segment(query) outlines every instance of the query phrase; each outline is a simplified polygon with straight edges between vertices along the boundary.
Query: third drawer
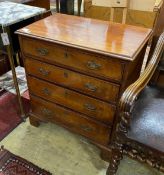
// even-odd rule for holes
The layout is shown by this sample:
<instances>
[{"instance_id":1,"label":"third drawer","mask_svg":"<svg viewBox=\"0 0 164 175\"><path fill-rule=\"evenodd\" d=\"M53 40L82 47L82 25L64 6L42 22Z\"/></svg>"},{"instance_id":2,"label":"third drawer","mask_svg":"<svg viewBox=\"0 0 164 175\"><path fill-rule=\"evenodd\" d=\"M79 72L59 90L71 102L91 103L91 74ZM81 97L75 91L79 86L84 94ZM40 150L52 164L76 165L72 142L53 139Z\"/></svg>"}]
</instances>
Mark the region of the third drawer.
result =
<instances>
[{"instance_id":1,"label":"third drawer","mask_svg":"<svg viewBox=\"0 0 164 175\"><path fill-rule=\"evenodd\" d=\"M112 124L115 113L116 108L115 105L112 105L108 103L95 99L68 89L58 86L54 84L43 81L38 79L31 76L28 76L28 80L30 93L45 99L61 105L69 108L76 111L84 114L88 116L96 119L106 124Z\"/></svg>"}]
</instances>

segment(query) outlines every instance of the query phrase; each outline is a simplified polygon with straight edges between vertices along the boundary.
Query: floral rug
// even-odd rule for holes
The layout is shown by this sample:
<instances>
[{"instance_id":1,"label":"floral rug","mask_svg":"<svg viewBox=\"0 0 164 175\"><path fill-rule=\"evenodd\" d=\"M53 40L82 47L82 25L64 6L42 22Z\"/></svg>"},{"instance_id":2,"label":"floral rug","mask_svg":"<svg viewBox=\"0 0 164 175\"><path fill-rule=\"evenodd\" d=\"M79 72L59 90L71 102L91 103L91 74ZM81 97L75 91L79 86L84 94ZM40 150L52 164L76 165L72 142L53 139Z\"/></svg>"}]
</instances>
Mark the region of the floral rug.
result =
<instances>
[{"instance_id":1,"label":"floral rug","mask_svg":"<svg viewBox=\"0 0 164 175\"><path fill-rule=\"evenodd\" d=\"M3 148L2 146L0 149L0 175L52 175L52 174L42 169L28 161L18 156L17 156Z\"/></svg>"}]
</instances>

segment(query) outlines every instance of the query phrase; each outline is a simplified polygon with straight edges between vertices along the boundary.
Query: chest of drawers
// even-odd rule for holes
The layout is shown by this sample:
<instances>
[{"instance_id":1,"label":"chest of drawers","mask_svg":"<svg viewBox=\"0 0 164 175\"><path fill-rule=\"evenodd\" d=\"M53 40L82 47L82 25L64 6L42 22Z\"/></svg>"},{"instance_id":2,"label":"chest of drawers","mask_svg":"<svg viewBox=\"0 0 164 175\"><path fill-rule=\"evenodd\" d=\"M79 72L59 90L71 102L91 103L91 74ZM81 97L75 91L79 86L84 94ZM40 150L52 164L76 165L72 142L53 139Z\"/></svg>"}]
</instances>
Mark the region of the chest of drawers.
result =
<instances>
[{"instance_id":1,"label":"chest of drawers","mask_svg":"<svg viewBox=\"0 0 164 175\"><path fill-rule=\"evenodd\" d=\"M83 135L102 148L109 148L113 126L117 117L117 112L119 98L127 86L135 81L139 75L147 43L151 34L151 30L143 28L106 22L102 21L58 14L54 15L34 23L18 31L22 55L24 60L31 100L31 108L30 121L33 126L38 126L40 121L47 121L56 123L76 133Z\"/></svg>"}]
</instances>

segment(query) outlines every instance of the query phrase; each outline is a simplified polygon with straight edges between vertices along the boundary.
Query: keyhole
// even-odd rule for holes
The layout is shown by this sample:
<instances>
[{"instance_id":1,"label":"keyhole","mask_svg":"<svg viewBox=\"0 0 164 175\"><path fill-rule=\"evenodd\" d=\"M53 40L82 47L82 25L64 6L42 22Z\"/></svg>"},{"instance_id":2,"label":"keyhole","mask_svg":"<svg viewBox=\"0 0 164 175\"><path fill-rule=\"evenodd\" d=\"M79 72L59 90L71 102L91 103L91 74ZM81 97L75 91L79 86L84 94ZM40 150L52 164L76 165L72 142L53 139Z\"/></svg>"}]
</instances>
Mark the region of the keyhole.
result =
<instances>
[{"instance_id":1,"label":"keyhole","mask_svg":"<svg viewBox=\"0 0 164 175\"><path fill-rule=\"evenodd\" d=\"M64 93L66 97L68 95L68 91L66 89Z\"/></svg>"},{"instance_id":2,"label":"keyhole","mask_svg":"<svg viewBox=\"0 0 164 175\"><path fill-rule=\"evenodd\" d=\"M67 78L68 78L68 73L66 72L64 72L64 77Z\"/></svg>"}]
</instances>

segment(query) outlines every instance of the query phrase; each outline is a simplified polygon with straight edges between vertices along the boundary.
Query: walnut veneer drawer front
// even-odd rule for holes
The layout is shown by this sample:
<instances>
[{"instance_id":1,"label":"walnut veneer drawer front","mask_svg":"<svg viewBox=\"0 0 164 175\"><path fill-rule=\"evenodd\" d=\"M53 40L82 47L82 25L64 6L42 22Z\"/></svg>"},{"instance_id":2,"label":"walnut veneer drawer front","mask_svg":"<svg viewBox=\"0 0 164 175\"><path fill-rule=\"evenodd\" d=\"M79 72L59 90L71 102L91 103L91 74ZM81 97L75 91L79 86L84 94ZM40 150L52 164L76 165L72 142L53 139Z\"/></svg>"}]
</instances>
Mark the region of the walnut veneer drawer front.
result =
<instances>
[{"instance_id":1,"label":"walnut veneer drawer front","mask_svg":"<svg viewBox=\"0 0 164 175\"><path fill-rule=\"evenodd\" d=\"M32 114L36 115L39 119L52 122L58 123L73 131L80 133L82 135L87 137L96 142L100 144L107 145L109 141L111 129L105 125L104 125L77 113L64 108L50 102L45 101L36 97L32 96L31 98Z\"/></svg>"},{"instance_id":2,"label":"walnut veneer drawer front","mask_svg":"<svg viewBox=\"0 0 164 175\"><path fill-rule=\"evenodd\" d=\"M44 61L48 61L52 63L57 64L64 65L70 68L82 71L85 73L92 74L96 76L102 77L114 80L118 82L122 80L123 69L123 65L119 62L110 58L105 58L97 57L91 54L86 53L88 52L83 53L77 49L70 48L66 47L62 47L56 44L50 43L43 41L38 40L34 40L23 38L22 42L23 46L23 51L25 55L37 57L37 59Z\"/></svg>"},{"instance_id":3,"label":"walnut veneer drawer front","mask_svg":"<svg viewBox=\"0 0 164 175\"><path fill-rule=\"evenodd\" d=\"M89 116L97 119L107 124L111 124L112 123L115 112L115 106L109 104L81 94L61 87L35 78L29 76L28 78L29 88L31 93L35 95L43 98L47 100L49 100L58 104L60 104L78 112L80 112Z\"/></svg>"},{"instance_id":4,"label":"walnut veneer drawer front","mask_svg":"<svg viewBox=\"0 0 164 175\"><path fill-rule=\"evenodd\" d=\"M94 97L100 98L100 99L113 102L117 102L116 101L118 97L119 89L119 85L112 83L111 83L98 79L88 76L83 75L75 72L52 65L35 60L33 59L27 58L25 59L26 71L27 73L51 82L57 83L75 90L86 93Z\"/></svg>"}]
</instances>

